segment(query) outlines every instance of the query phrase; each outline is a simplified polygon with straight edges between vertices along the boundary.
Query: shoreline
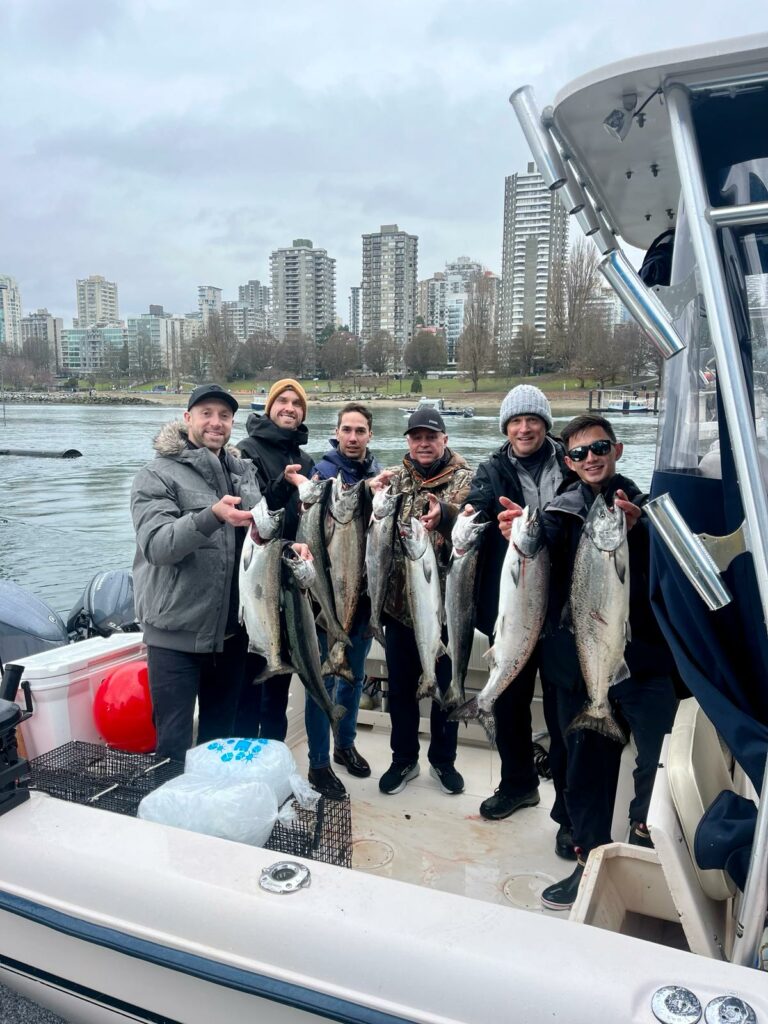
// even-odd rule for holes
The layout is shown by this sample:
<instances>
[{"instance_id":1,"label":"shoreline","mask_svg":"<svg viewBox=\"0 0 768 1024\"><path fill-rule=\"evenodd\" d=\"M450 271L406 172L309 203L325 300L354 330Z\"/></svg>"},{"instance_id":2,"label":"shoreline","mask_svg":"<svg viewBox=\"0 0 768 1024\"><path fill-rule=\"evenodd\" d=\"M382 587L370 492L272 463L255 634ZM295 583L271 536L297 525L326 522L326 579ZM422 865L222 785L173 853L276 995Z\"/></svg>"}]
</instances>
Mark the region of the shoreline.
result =
<instances>
[{"instance_id":1,"label":"shoreline","mask_svg":"<svg viewBox=\"0 0 768 1024\"><path fill-rule=\"evenodd\" d=\"M149 393L106 392L66 394L31 392L6 392L4 401L9 404L100 406L153 406L185 409L187 396L182 394L154 393L149 398ZM373 412L377 409L398 409L414 406L420 396L409 393L383 398L370 396L309 394L309 406L320 405L339 409L350 401L359 401L370 406ZM446 406L453 408L470 406L483 415L497 413L507 390L498 392L465 393L458 395L446 396ZM588 390L568 392L568 397L564 397L562 392L544 392L551 403L553 416L574 416L588 409ZM232 391L233 396L240 402L240 412L249 413L252 393Z\"/></svg>"}]
</instances>

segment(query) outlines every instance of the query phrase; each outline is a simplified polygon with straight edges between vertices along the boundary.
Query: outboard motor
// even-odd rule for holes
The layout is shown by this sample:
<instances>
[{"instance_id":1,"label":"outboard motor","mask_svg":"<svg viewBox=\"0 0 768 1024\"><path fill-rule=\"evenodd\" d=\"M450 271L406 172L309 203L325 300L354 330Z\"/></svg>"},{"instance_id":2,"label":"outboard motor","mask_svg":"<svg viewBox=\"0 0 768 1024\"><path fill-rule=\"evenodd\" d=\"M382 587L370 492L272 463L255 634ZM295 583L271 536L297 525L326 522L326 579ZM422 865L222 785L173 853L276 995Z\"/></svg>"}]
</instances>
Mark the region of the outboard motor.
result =
<instances>
[{"instance_id":1,"label":"outboard motor","mask_svg":"<svg viewBox=\"0 0 768 1024\"><path fill-rule=\"evenodd\" d=\"M66 645L69 641L68 632L60 616L40 599L26 592L16 584L8 581L0 581L0 666L24 657Z\"/></svg>"},{"instance_id":2,"label":"outboard motor","mask_svg":"<svg viewBox=\"0 0 768 1024\"><path fill-rule=\"evenodd\" d=\"M106 637L115 632L139 632L135 614L133 580L130 570L108 570L95 574L85 588L81 597L70 613L66 627L70 635L75 635L77 639L99 636Z\"/></svg>"}]
</instances>

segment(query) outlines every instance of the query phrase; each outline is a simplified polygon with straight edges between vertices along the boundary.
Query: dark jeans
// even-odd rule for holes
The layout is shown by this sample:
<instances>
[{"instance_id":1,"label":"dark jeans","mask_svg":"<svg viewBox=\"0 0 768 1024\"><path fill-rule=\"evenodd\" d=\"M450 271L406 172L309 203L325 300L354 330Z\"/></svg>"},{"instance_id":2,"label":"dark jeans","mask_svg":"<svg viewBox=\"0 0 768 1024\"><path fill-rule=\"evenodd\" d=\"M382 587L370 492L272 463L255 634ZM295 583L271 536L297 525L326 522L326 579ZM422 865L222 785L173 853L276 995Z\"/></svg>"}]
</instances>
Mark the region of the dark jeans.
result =
<instances>
[{"instance_id":1,"label":"dark jeans","mask_svg":"<svg viewBox=\"0 0 768 1024\"><path fill-rule=\"evenodd\" d=\"M422 670L413 630L388 616L384 618L385 632L385 647L388 676L388 700L391 729L390 741L394 764L409 764L419 761L419 705L415 696ZM458 732L458 722L448 722L448 714L432 700L430 716L430 741L427 760L434 766L443 767L453 765L456 755ZM451 661L446 655L437 661L436 675L439 690L444 693L451 682Z\"/></svg>"},{"instance_id":2,"label":"dark jeans","mask_svg":"<svg viewBox=\"0 0 768 1024\"><path fill-rule=\"evenodd\" d=\"M265 661L259 654L247 653L244 678L234 722L234 734L241 737L254 739L258 738L284 741L287 733L287 708L291 675L287 674L274 676L261 683L253 683L253 679L264 669Z\"/></svg>"},{"instance_id":3,"label":"dark jeans","mask_svg":"<svg viewBox=\"0 0 768 1024\"><path fill-rule=\"evenodd\" d=\"M586 855L595 847L611 842L611 825L623 745L588 729L579 729L565 736L567 755L567 783L565 797L573 828L574 843ZM609 698L619 724L631 731L637 750L634 774L635 792L629 808L629 820L645 823L663 738L672 726L677 707L672 681L667 676L639 679L628 679L610 688ZM557 688L559 722L564 735L569 724L585 705L585 693Z\"/></svg>"},{"instance_id":4,"label":"dark jeans","mask_svg":"<svg viewBox=\"0 0 768 1024\"><path fill-rule=\"evenodd\" d=\"M235 735L234 727L235 713L241 688L247 643L244 630L225 640L223 652L216 654L200 654L171 650L154 646L147 646L149 682L153 706L153 718L157 733L157 753L162 756L182 760L193 743L193 720L196 699L199 706L197 743L203 743L213 739Z\"/></svg>"}]
</instances>

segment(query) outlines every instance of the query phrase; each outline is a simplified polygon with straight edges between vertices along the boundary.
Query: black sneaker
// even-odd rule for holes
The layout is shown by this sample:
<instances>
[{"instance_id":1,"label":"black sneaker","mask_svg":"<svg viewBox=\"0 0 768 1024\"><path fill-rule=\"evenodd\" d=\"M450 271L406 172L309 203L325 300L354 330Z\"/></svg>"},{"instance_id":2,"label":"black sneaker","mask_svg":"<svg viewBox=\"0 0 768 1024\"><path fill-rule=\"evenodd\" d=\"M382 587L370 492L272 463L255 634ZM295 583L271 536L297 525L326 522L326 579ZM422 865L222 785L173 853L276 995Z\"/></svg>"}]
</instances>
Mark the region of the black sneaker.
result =
<instances>
[{"instance_id":1,"label":"black sneaker","mask_svg":"<svg viewBox=\"0 0 768 1024\"><path fill-rule=\"evenodd\" d=\"M541 902L544 907L554 910L569 910L573 905L577 896L585 864L579 861L572 874L567 878L544 889L541 895Z\"/></svg>"},{"instance_id":2,"label":"black sneaker","mask_svg":"<svg viewBox=\"0 0 768 1024\"><path fill-rule=\"evenodd\" d=\"M506 818L520 808L535 806L540 800L538 786L526 794L511 796L497 789L493 795L482 802L480 806L480 813L482 817L491 820L498 820Z\"/></svg>"},{"instance_id":3,"label":"black sneaker","mask_svg":"<svg viewBox=\"0 0 768 1024\"><path fill-rule=\"evenodd\" d=\"M390 767L384 774L379 781L379 788L381 792L389 795L393 795L400 792L404 789L408 782L417 777L420 771L418 762L406 764L400 764L393 762Z\"/></svg>"},{"instance_id":4,"label":"black sneaker","mask_svg":"<svg viewBox=\"0 0 768 1024\"><path fill-rule=\"evenodd\" d=\"M316 769L310 768L308 772L308 780L315 790L316 790L323 796L330 799L343 799L347 794L346 790L342 782L335 774L329 765Z\"/></svg>"},{"instance_id":5,"label":"black sneaker","mask_svg":"<svg viewBox=\"0 0 768 1024\"><path fill-rule=\"evenodd\" d=\"M432 765L430 768L430 773L439 783L444 792L454 795L462 793L464 789L464 779L453 765L440 766Z\"/></svg>"},{"instance_id":6,"label":"black sneaker","mask_svg":"<svg viewBox=\"0 0 768 1024\"><path fill-rule=\"evenodd\" d=\"M560 825L557 832L555 843L555 851L556 855L564 859L571 860L577 860L577 855L574 848L573 836L569 826L564 825Z\"/></svg>"},{"instance_id":7,"label":"black sneaker","mask_svg":"<svg viewBox=\"0 0 768 1024\"><path fill-rule=\"evenodd\" d=\"M628 843L632 845L650 849L654 849L654 845L649 832L647 825L639 822L631 822Z\"/></svg>"}]
</instances>

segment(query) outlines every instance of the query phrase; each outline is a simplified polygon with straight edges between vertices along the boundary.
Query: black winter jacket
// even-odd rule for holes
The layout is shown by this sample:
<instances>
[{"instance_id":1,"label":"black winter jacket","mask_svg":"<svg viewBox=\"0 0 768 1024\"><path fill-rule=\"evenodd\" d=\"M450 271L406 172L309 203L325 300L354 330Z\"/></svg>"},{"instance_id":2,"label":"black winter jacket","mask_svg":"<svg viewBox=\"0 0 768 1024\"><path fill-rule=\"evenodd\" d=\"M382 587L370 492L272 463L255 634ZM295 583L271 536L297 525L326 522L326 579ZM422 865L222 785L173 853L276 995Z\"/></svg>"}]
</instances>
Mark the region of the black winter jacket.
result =
<instances>
[{"instance_id":1,"label":"black winter jacket","mask_svg":"<svg viewBox=\"0 0 768 1024\"><path fill-rule=\"evenodd\" d=\"M542 527L551 558L550 597L541 646L541 668L552 682L567 689L584 688L571 622L569 597L573 566L584 523L596 496L589 485L577 481L564 484L558 495L547 507L542 516ZM625 659L632 678L638 681L644 677L674 675L674 662L652 611L649 594L650 548L647 522L643 516L628 533L630 580L630 639L625 650ZM630 501L642 507L647 498L631 479L616 473L603 487L602 495L611 506L617 490L622 489Z\"/></svg>"},{"instance_id":2,"label":"black winter jacket","mask_svg":"<svg viewBox=\"0 0 768 1024\"><path fill-rule=\"evenodd\" d=\"M476 628L490 637L493 632L497 615L501 570L508 546L499 529L495 518L502 509L499 498L503 496L524 507L526 500L516 463L509 456L510 445L508 441L494 452L488 460L480 464L473 479L471 489L465 503L471 505L480 515L477 521L491 521L492 525L484 531L480 560L479 590L476 617ZM545 481L545 474L556 473L560 478L549 494L544 493L545 504L564 479L575 479L564 463L564 450L560 442L548 436L544 441L551 446L553 460L544 467L540 484Z\"/></svg>"},{"instance_id":3,"label":"black winter jacket","mask_svg":"<svg viewBox=\"0 0 768 1024\"><path fill-rule=\"evenodd\" d=\"M300 448L308 442L308 429L303 422L296 431L278 427L268 416L253 413L248 418L246 425L248 436L238 443L237 447L242 456L253 461L260 486L270 510L286 509L283 524L283 538L294 541L299 520L300 504L297 488L286 481L283 474L286 466L292 464L300 464L302 473L307 476L311 475L314 465L312 458Z\"/></svg>"}]
</instances>

